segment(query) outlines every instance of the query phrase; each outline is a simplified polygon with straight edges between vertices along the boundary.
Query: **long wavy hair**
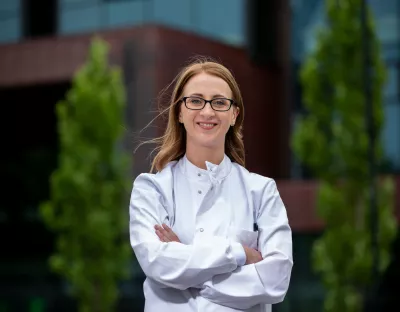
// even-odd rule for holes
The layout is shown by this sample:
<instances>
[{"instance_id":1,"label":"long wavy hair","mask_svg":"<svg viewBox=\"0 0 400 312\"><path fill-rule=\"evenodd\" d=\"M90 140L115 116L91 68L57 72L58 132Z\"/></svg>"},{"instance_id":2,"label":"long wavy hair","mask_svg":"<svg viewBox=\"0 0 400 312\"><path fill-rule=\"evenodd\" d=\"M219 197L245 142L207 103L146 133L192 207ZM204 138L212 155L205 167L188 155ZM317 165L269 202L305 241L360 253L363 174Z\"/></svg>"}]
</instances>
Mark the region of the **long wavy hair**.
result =
<instances>
[{"instance_id":1,"label":"long wavy hair","mask_svg":"<svg viewBox=\"0 0 400 312\"><path fill-rule=\"evenodd\" d=\"M242 96L238 85L231 72L223 65L209 58L202 58L197 58L188 65L182 69L172 82L171 85L175 83L168 107L160 112L160 115L168 114L167 125L164 134L160 137L150 140L143 143L155 143L157 146L154 151L156 154L152 162L151 172L160 171L171 161L178 160L183 157L186 151L186 131L183 124L179 123L179 114L180 106L183 102L183 90L187 82L194 76L200 73L206 73L220 78L227 82L232 92L234 103L239 109L239 114L236 119L234 126L231 126L226 135L225 142L225 154L233 161L245 167L245 154L242 131L244 116L244 108Z\"/></svg>"}]
</instances>

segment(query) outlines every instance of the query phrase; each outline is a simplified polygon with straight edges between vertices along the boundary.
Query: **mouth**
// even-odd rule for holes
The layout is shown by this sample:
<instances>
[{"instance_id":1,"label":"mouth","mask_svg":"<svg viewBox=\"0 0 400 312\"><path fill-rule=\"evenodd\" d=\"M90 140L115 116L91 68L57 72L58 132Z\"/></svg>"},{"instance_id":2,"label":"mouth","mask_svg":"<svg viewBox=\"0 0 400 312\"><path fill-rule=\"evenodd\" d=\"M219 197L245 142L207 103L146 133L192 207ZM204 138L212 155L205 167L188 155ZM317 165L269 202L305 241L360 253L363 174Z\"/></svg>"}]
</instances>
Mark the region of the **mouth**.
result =
<instances>
[{"instance_id":1,"label":"mouth","mask_svg":"<svg viewBox=\"0 0 400 312\"><path fill-rule=\"evenodd\" d=\"M197 125L201 126L199 127L205 130L210 130L214 128L217 124L215 123L206 123L198 122Z\"/></svg>"}]
</instances>

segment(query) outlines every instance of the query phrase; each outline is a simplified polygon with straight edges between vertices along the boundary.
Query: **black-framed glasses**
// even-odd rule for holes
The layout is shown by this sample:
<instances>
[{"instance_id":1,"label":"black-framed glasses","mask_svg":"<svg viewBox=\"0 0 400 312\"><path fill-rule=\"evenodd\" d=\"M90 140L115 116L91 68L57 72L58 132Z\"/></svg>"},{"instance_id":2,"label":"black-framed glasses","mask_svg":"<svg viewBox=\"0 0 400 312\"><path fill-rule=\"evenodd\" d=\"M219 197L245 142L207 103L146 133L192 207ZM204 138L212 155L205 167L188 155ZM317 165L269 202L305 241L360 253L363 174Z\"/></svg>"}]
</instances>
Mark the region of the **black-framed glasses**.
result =
<instances>
[{"instance_id":1,"label":"black-framed glasses","mask_svg":"<svg viewBox=\"0 0 400 312\"><path fill-rule=\"evenodd\" d=\"M188 109L195 110L202 110L205 106L208 102L214 111L228 111L231 107L234 102L232 99L222 98L215 98L211 100L206 100L200 97L196 97L190 96L192 97L183 97L182 99Z\"/></svg>"}]
</instances>

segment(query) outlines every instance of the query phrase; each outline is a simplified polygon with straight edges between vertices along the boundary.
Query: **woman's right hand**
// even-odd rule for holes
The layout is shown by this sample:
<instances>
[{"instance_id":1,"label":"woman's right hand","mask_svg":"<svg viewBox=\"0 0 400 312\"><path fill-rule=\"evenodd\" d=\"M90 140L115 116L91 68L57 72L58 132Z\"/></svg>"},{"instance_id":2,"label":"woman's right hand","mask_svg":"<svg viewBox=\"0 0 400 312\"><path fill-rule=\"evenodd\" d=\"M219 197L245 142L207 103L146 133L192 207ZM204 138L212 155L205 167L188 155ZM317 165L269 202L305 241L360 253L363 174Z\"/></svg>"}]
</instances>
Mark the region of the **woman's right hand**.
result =
<instances>
[{"instance_id":1,"label":"woman's right hand","mask_svg":"<svg viewBox=\"0 0 400 312\"><path fill-rule=\"evenodd\" d=\"M181 243L178 237L172 230L170 227L163 223L162 226L158 225L156 225L154 226L156 234L162 242L176 242Z\"/></svg>"},{"instance_id":2,"label":"woman's right hand","mask_svg":"<svg viewBox=\"0 0 400 312\"><path fill-rule=\"evenodd\" d=\"M257 250L243 245L244 251L245 249L246 259L246 265L248 264L252 264L257 263L263 260L261 253Z\"/></svg>"}]
</instances>

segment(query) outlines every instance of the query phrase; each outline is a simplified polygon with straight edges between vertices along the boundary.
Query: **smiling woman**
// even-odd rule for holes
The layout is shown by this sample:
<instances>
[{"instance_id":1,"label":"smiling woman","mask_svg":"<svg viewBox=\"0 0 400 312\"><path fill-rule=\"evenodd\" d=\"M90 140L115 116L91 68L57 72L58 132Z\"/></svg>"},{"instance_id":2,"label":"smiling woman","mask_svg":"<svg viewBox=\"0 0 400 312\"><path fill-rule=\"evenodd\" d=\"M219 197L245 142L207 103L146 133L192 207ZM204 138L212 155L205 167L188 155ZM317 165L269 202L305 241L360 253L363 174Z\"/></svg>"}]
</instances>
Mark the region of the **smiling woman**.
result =
<instances>
[{"instance_id":1,"label":"smiling woman","mask_svg":"<svg viewBox=\"0 0 400 312\"><path fill-rule=\"evenodd\" d=\"M152 166L157 172L140 174L134 182L130 204L130 236L131 244L140 265L147 277L144 286L146 312L166 310L180 312L203 311L271 311L271 305L282 301L288 290L292 267L292 239L285 208L275 184L273 180L248 171L244 167L244 147L242 136L244 106L239 88L230 71L222 65L212 61L198 60L183 69L177 76L168 111L168 123L164 135L158 139L159 147Z\"/></svg>"},{"instance_id":2,"label":"smiling woman","mask_svg":"<svg viewBox=\"0 0 400 312\"><path fill-rule=\"evenodd\" d=\"M225 137L231 126L234 127L236 119L240 110L236 103L233 107L232 92L227 82L223 79L217 76L210 74L205 71L194 76L188 81L183 90L183 101L185 105L179 105L179 122L184 125L187 137L186 144L186 156L196 165L201 168L206 169L204 158L213 163L218 164L222 161L224 155L225 145ZM206 101L204 98L211 99Z\"/></svg>"},{"instance_id":3,"label":"smiling woman","mask_svg":"<svg viewBox=\"0 0 400 312\"><path fill-rule=\"evenodd\" d=\"M168 109L168 124L163 136L150 142L158 142L157 153L153 161L151 171L160 171L171 161L179 160L183 155L187 154L187 144L199 145L199 138L193 130L202 123L207 122L219 126L218 133L223 134L213 138L219 140L219 154L225 154L231 159L243 166L245 165L245 155L242 137L242 130L244 111L242 96L238 85L230 71L220 64L215 62L199 59L181 70L175 79L175 87L173 91ZM209 148L202 148L197 152L202 151L208 154L206 158L217 154L209 149L215 147L209 138ZM221 101L230 103L229 109L221 109ZM226 122L222 123L226 118L231 118L230 127L226 127ZM218 163L222 160L208 159L212 162ZM191 124L189 122L189 118L193 118ZM189 135L194 141L188 140ZM203 98L209 98L210 102ZM193 120L196 115L196 122ZM204 167L204 163L199 166Z\"/></svg>"}]
</instances>

